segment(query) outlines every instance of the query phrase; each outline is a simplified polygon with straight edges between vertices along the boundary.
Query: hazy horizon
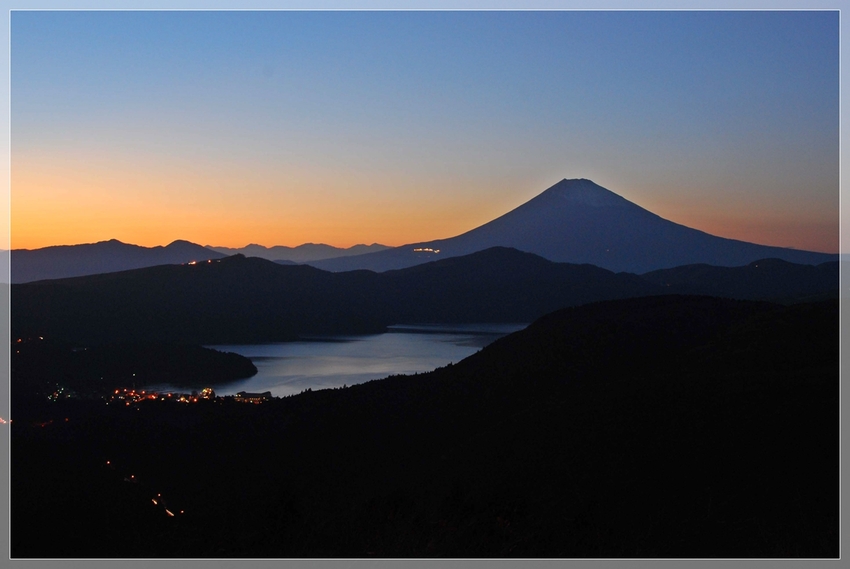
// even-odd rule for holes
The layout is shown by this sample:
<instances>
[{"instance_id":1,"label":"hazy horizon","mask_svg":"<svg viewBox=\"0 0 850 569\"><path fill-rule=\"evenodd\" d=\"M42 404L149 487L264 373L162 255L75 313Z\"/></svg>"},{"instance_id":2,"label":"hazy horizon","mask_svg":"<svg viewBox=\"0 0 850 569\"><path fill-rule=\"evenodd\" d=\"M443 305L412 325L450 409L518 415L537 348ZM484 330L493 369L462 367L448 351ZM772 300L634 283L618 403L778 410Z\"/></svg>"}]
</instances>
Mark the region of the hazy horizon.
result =
<instances>
[{"instance_id":1,"label":"hazy horizon","mask_svg":"<svg viewBox=\"0 0 850 569\"><path fill-rule=\"evenodd\" d=\"M394 246L451 237L464 233L514 209L563 178L588 178L665 219L722 237L768 245L831 253L839 252L839 11L487 12L28 11L16 9L11 16L12 249L118 240L151 248L179 239L214 247L281 246L321 243L343 248L372 243Z\"/></svg>"},{"instance_id":2,"label":"hazy horizon","mask_svg":"<svg viewBox=\"0 0 850 569\"><path fill-rule=\"evenodd\" d=\"M88 245L107 242L116 240L125 244L134 245L151 248L168 246L178 242L187 242L204 247L212 249L220 249L241 250L253 247L260 247L269 250L280 247L283 248L296 249L301 247L320 246L327 246L342 250L348 250L358 247L367 247L380 246L393 248L398 246L390 246L380 243L359 243L349 246L340 247L326 242L306 242L293 245L285 244L273 244L269 245L252 242L247 243L244 245L217 245L195 242L187 239L179 238L173 240L166 243L159 243L152 245L142 245L135 243L131 243L114 238L98 240L94 242L78 243L64 243L45 246L45 247ZM829 251L811 251L832 254L838 254L838 251L833 252ZM403 243L402 245L414 244L417 242ZM469 230L459 233L461 235L474 228L469 228ZM790 249L799 249L794 247L787 247ZM675 223L677 220L667 220ZM17 250L26 250L24 247ZM502 216L498 215L494 220ZM457 237L453 235L448 238ZM759 245L766 245L763 242ZM419 240L422 242L427 240Z\"/></svg>"}]
</instances>

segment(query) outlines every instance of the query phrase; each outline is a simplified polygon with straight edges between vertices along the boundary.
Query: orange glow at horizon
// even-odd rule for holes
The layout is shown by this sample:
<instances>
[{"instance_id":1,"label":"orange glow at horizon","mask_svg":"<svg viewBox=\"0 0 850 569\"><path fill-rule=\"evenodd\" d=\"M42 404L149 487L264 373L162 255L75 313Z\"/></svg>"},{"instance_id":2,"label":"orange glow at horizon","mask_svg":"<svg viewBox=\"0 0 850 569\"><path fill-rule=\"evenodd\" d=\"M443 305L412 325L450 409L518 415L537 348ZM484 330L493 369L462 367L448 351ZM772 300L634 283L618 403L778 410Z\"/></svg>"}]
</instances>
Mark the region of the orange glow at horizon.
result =
<instances>
[{"instance_id":1,"label":"orange glow at horizon","mask_svg":"<svg viewBox=\"0 0 850 569\"><path fill-rule=\"evenodd\" d=\"M764 245L835 254L839 253L839 222L837 209L832 222L825 221L822 212L808 209L803 205L795 212L793 217L782 211L774 211L762 204L757 215L750 214L757 209L744 203L737 208L723 208L715 202L708 203L697 201L689 203L677 200L677 202L644 207L670 221L717 236Z\"/></svg>"},{"instance_id":2,"label":"orange glow at horizon","mask_svg":"<svg viewBox=\"0 0 850 569\"><path fill-rule=\"evenodd\" d=\"M469 197L442 201L427 197L431 188L399 187L399 180L384 181L381 185L348 178L344 187L331 186L332 174L283 184L270 182L269 177L189 173L165 166L158 173L144 167L85 169L70 161L16 158L12 172L11 219L11 240L13 249L33 249L56 245L69 245L117 239L126 243L151 247L182 239L202 245L240 247L253 243L269 246L280 245L296 246L308 242L344 247L376 243L392 246L455 236L500 215L493 203L477 208ZM52 168L40 168L42 163L52 163Z\"/></svg>"},{"instance_id":3,"label":"orange glow at horizon","mask_svg":"<svg viewBox=\"0 0 850 569\"><path fill-rule=\"evenodd\" d=\"M148 247L166 245L179 238L203 245L238 248L250 244L295 246L310 242L343 247L375 243L396 246L453 237L495 219L545 190L546 186L516 194L517 181L413 181L391 174L373 182L366 173L359 176L329 172L263 172L211 167L208 171L175 163L158 164L142 159L136 164L111 158L98 161L12 153L11 247L20 250L118 239L123 242ZM664 218L718 236L762 244L833 253L838 253L838 213L833 223L825 222L823 212L806 210L803 203L791 220L787 213L762 209L757 217L750 216L751 208L693 202L685 195L672 199L650 200L638 194L623 196Z\"/></svg>"}]
</instances>

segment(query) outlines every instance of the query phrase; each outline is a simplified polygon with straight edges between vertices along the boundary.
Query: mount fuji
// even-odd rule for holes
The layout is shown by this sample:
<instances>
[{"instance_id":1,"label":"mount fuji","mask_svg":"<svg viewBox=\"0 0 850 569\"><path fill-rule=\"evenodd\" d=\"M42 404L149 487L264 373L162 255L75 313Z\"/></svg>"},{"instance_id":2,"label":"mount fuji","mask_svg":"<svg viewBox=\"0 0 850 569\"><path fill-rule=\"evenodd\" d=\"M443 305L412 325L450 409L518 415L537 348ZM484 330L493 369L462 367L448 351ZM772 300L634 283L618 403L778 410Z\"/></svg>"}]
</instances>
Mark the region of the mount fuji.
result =
<instances>
[{"instance_id":1,"label":"mount fuji","mask_svg":"<svg viewBox=\"0 0 850 569\"><path fill-rule=\"evenodd\" d=\"M655 270L699 263L720 266L741 266L760 259L775 258L799 264L817 264L837 260L837 255L762 245L715 236L665 219L586 179L564 179L524 204L492 221L455 237L406 245L374 253L310 262L313 267L336 272L359 269L367 269L379 272L407 267L443 258L464 255L496 246L510 247L544 257L552 261L594 265L616 272L644 273Z\"/></svg>"}]
</instances>

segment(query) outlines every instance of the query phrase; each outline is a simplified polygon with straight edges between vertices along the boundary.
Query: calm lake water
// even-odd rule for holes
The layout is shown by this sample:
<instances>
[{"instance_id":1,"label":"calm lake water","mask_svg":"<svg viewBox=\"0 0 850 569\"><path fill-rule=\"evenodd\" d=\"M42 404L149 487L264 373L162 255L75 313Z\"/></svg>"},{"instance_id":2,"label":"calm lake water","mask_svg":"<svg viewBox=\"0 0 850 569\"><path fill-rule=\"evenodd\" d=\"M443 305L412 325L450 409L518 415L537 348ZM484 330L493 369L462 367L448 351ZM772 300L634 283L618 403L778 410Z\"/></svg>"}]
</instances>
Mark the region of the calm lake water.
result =
<instances>
[{"instance_id":1,"label":"calm lake water","mask_svg":"<svg viewBox=\"0 0 850 569\"><path fill-rule=\"evenodd\" d=\"M393 326L388 333L374 335L318 338L297 342L244 345L217 345L208 347L221 351L234 352L250 358L259 371L256 375L248 379L212 386L218 395L232 395L240 391L257 392L270 391L273 396L284 396L298 393L309 388L314 390L352 385L397 374L410 374L427 371L462 360L503 335L525 328L526 324L480 324L476 325L441 325Z\"/></svg>"}]
</instances>

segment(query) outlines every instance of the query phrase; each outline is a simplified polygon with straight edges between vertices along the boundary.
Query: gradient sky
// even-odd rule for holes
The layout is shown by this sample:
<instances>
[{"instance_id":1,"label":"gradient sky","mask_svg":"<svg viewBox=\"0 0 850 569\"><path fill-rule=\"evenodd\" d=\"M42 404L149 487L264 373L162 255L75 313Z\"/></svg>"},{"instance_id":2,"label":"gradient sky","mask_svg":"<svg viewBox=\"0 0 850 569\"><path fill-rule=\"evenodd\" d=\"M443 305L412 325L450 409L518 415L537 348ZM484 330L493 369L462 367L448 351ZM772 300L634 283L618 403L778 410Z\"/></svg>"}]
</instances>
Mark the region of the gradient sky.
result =
<instances>
[{"instance_id":1,"label":"gradient sky","mask_svg":"<svg viewBox=\"0 0 850 569\"><path fill-rule=\"evenodd\" d=\"M718 235L773 245L837 253L839 245L839 19L837 11L731 12L289 12L158 12L14 11L11 18L11 247L29 248L112 239L153 247L178 239L220 246L381 243L395 245L454 236L509 211L563 178L586 177L665 218Z\"/></svg>"}]
</instances>

